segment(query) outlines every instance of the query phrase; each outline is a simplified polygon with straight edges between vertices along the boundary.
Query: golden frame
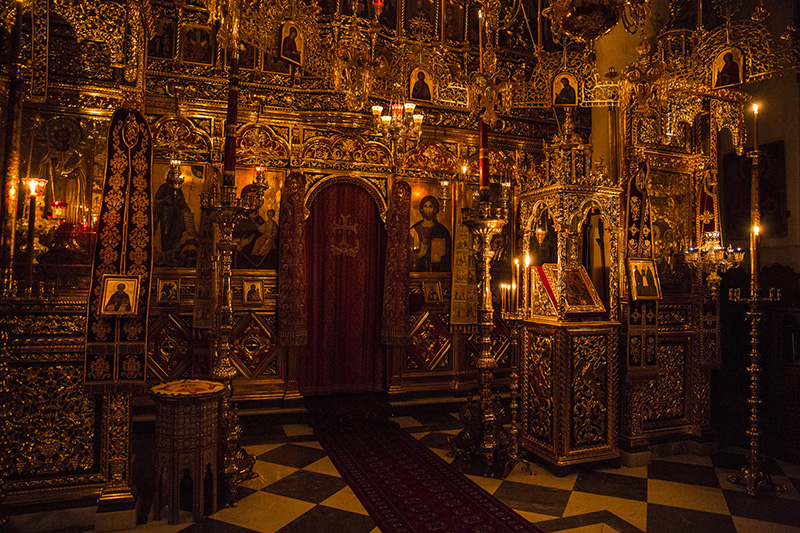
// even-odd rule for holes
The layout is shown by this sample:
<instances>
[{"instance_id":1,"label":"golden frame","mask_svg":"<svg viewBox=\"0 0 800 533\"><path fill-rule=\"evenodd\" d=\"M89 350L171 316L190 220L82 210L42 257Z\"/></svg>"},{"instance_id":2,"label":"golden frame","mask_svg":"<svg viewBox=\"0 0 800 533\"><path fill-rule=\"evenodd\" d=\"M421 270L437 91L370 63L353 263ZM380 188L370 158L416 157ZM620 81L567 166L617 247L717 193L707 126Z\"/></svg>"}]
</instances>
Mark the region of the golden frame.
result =
<instances>
[{"instance_id":1,"label":"golden frame","mask_svg":"<svg viewBox=\"0 0 800 533\"><path fill-rule=\"evenodd\" d=\"M552 105L555 107L574 107L578 105L578 92L579 86L576 78L571 72L560 72L552 79ZM568 100L559 101L559 98L567 88L570 88L572 93L570 96L568 92L564 94L568 96ZM568 80L565 85L563 80ZM562 82L560 87L557 82Z\"/></svg>"},{"instance_id":2,"label":"golden frame","mask_svg":"<svg viewBox=\"0 0 800 533\"><path fill-rule=\"evenodd\" d=\"M442 302L442 296L441 283L438 281L423 281L422 287L424 298L424 302L427 304L437 304Z\"/></svg>"},{"instance_id":3,"label":"golden frame","mask_svg":"<svg viewBox=\"0 0 800 533\"><path fill-rule=\"evenodd\" d=\"M180 302L180 278L175 278L163 279L159 278L157 285L157 301L160 303L174 303L176 304Z\"/></svg>"},{"instance_id":4,"label":"golden frame","mask_svg":"<svg viewBox=\"0 0 800 533\"><path fill-rule=\"evenodd\" d=\"M409 98L414 101L432 103L435 97L435 84L433 79L429 72L424 68L418 67L413 69L409 77ZM423 91L427 88L427 97L423 93L416 90Z\"/></svg>"},{"instance_id":5,"label":"golden frame","mask_svg":"<svg viewBox=\"0 0 800 533\"><path fill-rule=\"evenodd\" d=\"M301 67L303 67L305 38L297 24L288 20L283 26L281 30L280 58L288 62ZM291 36L291 29L295 29L295 35ZM295 50L286 49L291 44Z\"/></svg>"},{"instance_id":6,"label":"golden frame","mask_svg":"<svg viewBox=\"0 0 800 533\"><path fill-rule=\"evenodd\" d=\"M263 305L264 301L264 288L262 280L252 279L243 279L242 304L250 306Z\"/></svg>"},{"instance_id":7,"label":"golden frame","mask_svg":"<svg viewBox=\"0 0 800 533\"><path fill-rule=\"evenodd\" d=\"M115 275L105 274L102 279L101 306L99 315L120 316L136 315L138 311L139 293L139 287L140 279L138 276L120 275Z\"/></svg>"},{"instance_id":8,"label":"golden frame","mask_svg":"<svg viewBox=\"0 0 800 533\"><path fill-rule=\"evenodd\" d=\"M722 50L714 59L711 66L711 74L712 82L711 87L715 89L738 86L745 82L744 77L745 56L741 49L731 46ZM724 59L730 55L730 63ZM719 78L724 75L723 79ZM735 78L731 77L735 74Z\"/></svg>"},{"instance_id":9,"label":"golden frame","mask_svg":"<svg viewBox=\"0 0 800 533\"><path fill-rule=\"evenodd\" d=\"M605 307L594 286L592 281L582 264L575 267L565 267L563 273L564 278L565 298L566 306L565 313L602 313L606 311ZM541 266L550 286L553 290L557 292L558 264L548 263ZM553 303L557 309L558 301Z\"/></svg>"},{"instance_id":10,"label":"golden frame","mask_svg":"<svg viewBox=\"0 0 800 533\"><path fill-rule=\"evenodd\" d=\"M628 259L628 271L630 284L631 300L656 300L662 298L661 288L654 259Z\"/></svg>"}]
</instances>

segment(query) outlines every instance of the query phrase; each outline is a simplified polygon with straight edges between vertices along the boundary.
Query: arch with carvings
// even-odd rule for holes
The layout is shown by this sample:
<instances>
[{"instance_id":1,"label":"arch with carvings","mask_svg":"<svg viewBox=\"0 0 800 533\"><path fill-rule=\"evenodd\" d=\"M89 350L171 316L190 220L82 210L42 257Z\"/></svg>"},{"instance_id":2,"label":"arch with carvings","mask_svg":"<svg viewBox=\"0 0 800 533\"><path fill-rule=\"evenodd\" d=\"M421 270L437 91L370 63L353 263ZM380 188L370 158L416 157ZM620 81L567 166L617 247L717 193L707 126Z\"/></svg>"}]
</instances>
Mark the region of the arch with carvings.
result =
<instances>
[{"instance_id":1,"label":"arch with carvings","mask_svg":"<svg viewBox=\"0 0 800 533\"><path fill-rule=\"evenodd\" d=\"M204 131L198 128L190 121L184 117L168 116L162 116L151 126L154 142L154 159L178 160L185 162L206 162L210 160L212 144L210 136Z\"/></svg>"},{"instance_id":2,"label":"arch with carvings","mask_svg":"<svg viewBox=\"0 0 800 533\"><path fill-rule=\"evenodd\" d=\"M376 141L368 141L357 135L336 133L332 135L323 134L310 138L305 144L302 150L301 160L304 167L324 168L328 169L388 173L392 172L392 154L386 146Z\"/></svg>"},{"instance_id":3,"label":"arch with carvings","mask_svg":"<svg viewBox=\"0 0 800 533\"><path fill-rule=\"evenodd\" d=\"M250 123L242 127L237 131L236 152L237 164L247 166L275 166L284 167L288 166L290 159L290 148L288 142L276 134L272 128L264 125Z\"/></svg>"}]
</instances>

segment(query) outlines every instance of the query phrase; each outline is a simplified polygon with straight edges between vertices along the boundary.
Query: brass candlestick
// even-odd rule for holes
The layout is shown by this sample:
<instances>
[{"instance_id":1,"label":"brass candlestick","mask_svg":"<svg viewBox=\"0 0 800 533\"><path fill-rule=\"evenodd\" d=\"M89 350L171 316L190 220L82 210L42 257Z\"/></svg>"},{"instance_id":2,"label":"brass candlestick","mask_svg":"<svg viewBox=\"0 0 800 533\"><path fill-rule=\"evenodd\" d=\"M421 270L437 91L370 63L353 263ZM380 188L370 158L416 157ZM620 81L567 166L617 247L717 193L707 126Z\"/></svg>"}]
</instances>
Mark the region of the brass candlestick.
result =
<instances>
[{"instance_id":1,"label":"brass candlestick","mask_svg":"<svg viewBox=\"0 0 800 533\"><path fill-rule=\"evenodd\" d=\"M492 301L490 264L495 252L491 246L493 238L501 232L506 220L499 216L492 216L492 204L486 201L480 203L477 212L464 211L464 223L473 235L476 251L479 261L477 268L479 280L479 291L478 328L480 335L480 353L477 361L479 397L477 402L471 401L460 410L459 417L465 427L453 441L453 454L459 458L482 465L484 474L505 477L516 462L516 443L512 435L503 425L503 407L491 389L497 364L492 353L493 307Z\"/></svg>"},{"instance_id":2,"label":"brass candlestick","mask_svg":"<svg viewBox=\"0 0 800 533\"><path fill-rule=\"evenodd\" d=\"M235 407L231 403L233 392L233 379L237 373L230 360L230 337L233 326L233 314L231 280L232 253L236 248L236 243L233 238L233 230L236 224L246 219L260 208L267 185L262 172L257 172L255 181L252 185L252 195L244 191L240 198L236 198L235 186L225 183L219 193L201 193L201 207L211 221L219 225L221 232L221 236L217 246L222 258L218 284L222 298L222 303L214 331L215 349L212 378L222 382L226 388L221 405L221 424L224 434L223 472L226 484L228 504L235 505L233 498L235 487L242 481L253 478L256 474L252 470L255 460L254 456L245 452L239 444L241 429Z\"/></svg>"},{"instance_id":3,"label":"brass candlestick","mask_svg":"<svg viewBox=\"0 0 800 533\"><path fill-rule=\"evenodd\" d=\"M776 484L768 473L763 469L759 455L760 421L760 386L759 377L762 369L759 365L759 324L761 319L760 302L778 299L773 296L774 291L770 290L770 296L766 298L759 298L759 252L758 248L760 216L758 181L759 169L758 165L760 153L757 142L757 134L754 134L754 150L747 155L752 159L751 174L751 227L750 248L751 258L750 291L749 298L741 298L734 296L733 301L747 302L749 306L750 334L750 364L747 368L750 378L748 403L750 407L749 427L746 433L750 439L747 455L747 463L737 474L729 476L728 480L733 483L745 485L748 495L755 496L760 486L764 486L773 491L785 491L787 487ZM754 125L757 125L757 106L753 106L754 114Z\"/></svg>"}]
</instances>

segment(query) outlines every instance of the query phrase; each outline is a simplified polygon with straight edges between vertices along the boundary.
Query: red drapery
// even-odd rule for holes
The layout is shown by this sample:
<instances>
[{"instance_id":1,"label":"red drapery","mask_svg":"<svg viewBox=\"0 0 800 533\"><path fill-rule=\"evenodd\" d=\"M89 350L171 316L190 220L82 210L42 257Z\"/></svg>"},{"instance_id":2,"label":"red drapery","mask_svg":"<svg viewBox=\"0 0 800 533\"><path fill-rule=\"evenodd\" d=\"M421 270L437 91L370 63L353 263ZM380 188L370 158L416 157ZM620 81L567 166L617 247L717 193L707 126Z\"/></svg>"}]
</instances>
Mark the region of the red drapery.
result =
<instances>
[{"instance_id":1,"label":"red drapery","mask_svg":"<svg viewBox=\"0 0 800 533\"><path fill-rule=\"evenodd\" d=\"M383 389L384 357L379 343L383 267L385 250L385 233L376 204L364 188L348 183L337 183L324 188L313 201L307 223L307 253L309 302L308 309L308 343L299 368L299 389L305 395L350 392L378 391Z\"/></svg>"}]
</instances>

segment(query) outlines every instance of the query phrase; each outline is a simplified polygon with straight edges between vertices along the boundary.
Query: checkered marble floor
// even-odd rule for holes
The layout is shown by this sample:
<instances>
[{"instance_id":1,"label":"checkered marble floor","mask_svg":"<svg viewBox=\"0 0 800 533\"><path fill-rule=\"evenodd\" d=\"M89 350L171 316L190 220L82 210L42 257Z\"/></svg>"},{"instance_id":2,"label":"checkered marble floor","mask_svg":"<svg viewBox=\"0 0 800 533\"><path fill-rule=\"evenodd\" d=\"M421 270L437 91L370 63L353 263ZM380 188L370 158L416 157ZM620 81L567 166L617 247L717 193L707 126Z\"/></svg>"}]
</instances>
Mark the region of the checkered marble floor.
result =
<instances>
[{"instance_id":1,"label":"checkered marble floor","mask_svg":"<svg viewBox=\"0 0 800 533\"><path fill-rule=\"evenodd\" d=\"M769 494L763 491L757 498L749 497L742 487L728 483L727 476L737 471L744 462L743 449L726 449L711 457L684 455L656 459L648 466L633 468L625 467L578 472L558 478L538 463L518 464L505 481L466 474L480 486L546 532L595 533L627 532L672 533L779 533L800 532L800 467L773 460L766 460L765 468L776 482L787 486L787 492ZM135 531L171 532L175 531L237 533L243 532L318 533L374 533L379 531L353 492L343 480L313 435L312 428L301 423L259 427L256 433L245 431L244 447L258 458L255 467L258 477L238 486L238 506L221 510L198 523L191 523L189 512L183 515L184 523L168 526L165 520L139 525ZM395 421L446 461L463 472L469 472L448 456L448 437L457 433L461 426L453 414L441 414L394 417Z\"/></svg>"}]
</instances>

